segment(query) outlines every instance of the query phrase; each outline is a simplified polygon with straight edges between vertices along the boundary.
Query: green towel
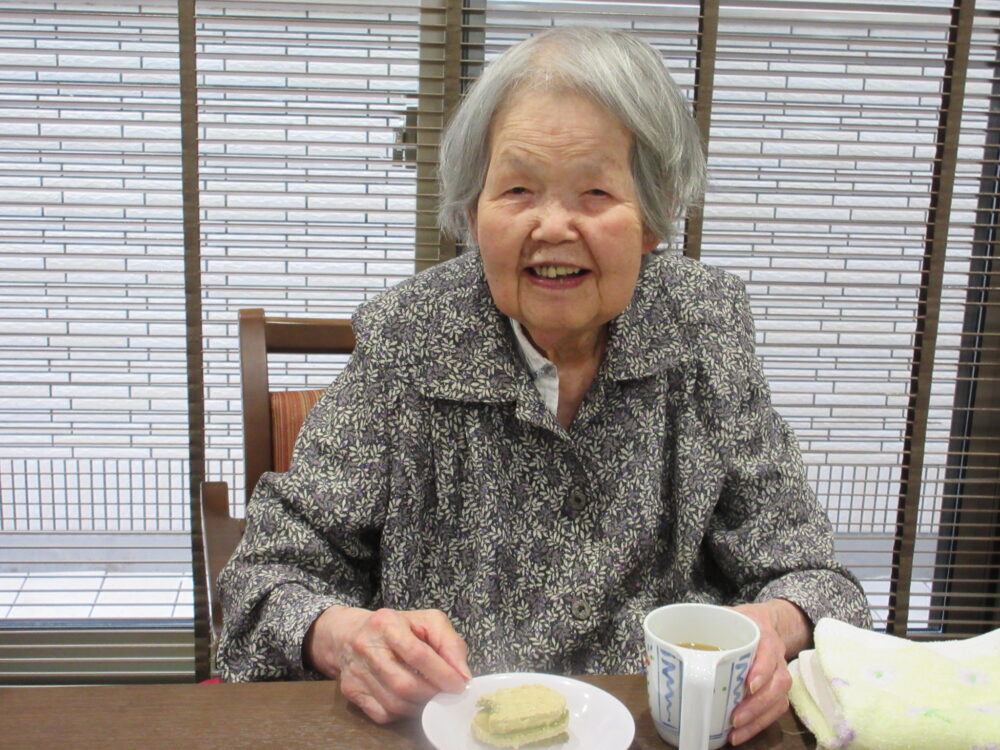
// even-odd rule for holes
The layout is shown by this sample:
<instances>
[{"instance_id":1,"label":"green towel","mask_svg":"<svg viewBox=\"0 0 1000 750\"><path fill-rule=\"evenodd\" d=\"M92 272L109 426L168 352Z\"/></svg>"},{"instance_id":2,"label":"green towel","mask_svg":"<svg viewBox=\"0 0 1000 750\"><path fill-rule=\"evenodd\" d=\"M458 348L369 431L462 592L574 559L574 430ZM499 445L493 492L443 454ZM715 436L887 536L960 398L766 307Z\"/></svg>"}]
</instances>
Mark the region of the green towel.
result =
<instances>
[{"instance_id":1,"label":"green towel","mask_svg":"<svg viewBox=\"0 0 1000 750\"><path fill-rule=\"evenodd\" d=\"M790 694L794 709L824 749L877 750L1000 750L1000 629L976 637L957 641L916 642L862 629L826 617L817 623L814 634L815 649L802 652L790 666L794 682Z\"/></svg>"}]
</instances>

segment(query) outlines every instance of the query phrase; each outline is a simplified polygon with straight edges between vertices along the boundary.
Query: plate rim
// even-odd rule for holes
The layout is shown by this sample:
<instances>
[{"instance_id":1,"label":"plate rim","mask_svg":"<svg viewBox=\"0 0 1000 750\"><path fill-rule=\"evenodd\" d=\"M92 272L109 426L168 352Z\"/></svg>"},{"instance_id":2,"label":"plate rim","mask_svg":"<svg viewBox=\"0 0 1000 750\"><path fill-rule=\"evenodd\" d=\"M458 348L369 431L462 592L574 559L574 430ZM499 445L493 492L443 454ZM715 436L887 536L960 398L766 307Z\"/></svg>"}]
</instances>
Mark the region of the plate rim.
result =
<instances>
[{"instance_id":1,"label":"plate rim","mask_svg":"<svg viewBox=\"0 0 1000 750\"><path fill-rule=\"evenodd\" d=\"M635 718L629 709L618 697L598 686L578 678L565 675L540 672L509 671L477 675L467 684L481 680L538 680L567 684L574 690L587 689L603 695L627 719L628 735L622 734L620 747L602 747L602 750L628 750L633 743L636 729ZM447 708L438 702L439 698L458 697L462 694L453 694L441 692L431 698L421 711L421 727L425 737L432 747L443 750L431 736L427 726L429 713L432 716L435 710Z\"/></svg>"}]
</instances>

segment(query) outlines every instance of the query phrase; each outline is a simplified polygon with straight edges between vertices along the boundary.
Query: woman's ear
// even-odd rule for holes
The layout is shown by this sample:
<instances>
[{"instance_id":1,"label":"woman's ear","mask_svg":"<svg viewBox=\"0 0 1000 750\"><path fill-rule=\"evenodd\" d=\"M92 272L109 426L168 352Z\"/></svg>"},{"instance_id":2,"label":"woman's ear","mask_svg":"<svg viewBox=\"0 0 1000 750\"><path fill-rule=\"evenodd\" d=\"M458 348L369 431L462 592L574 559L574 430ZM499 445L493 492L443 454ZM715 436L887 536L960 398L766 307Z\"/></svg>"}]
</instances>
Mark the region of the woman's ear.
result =
<instances>
[{"instance_id":1,"label":"woman's ear","mask_svg":"<svg viewBox=\"0 0 1000 750\"><path fill-rule=\"evenodd\" d=\"M648 228L643 228L642 251L643 254L648 254L657 248L660 242L659 238L651 232Z\"/></svg>"},{"instance_id":2,"label":"woman's ear","mask_svg":"<svg viewBox=\"0 0 1000 750\"><path fill-rule=\"evenodd\" d=\"M476 240L478 236L477 211L475 207L471 207L466 211L467 217L468 230L471 237Z\"/></svg>"}]
</instances>

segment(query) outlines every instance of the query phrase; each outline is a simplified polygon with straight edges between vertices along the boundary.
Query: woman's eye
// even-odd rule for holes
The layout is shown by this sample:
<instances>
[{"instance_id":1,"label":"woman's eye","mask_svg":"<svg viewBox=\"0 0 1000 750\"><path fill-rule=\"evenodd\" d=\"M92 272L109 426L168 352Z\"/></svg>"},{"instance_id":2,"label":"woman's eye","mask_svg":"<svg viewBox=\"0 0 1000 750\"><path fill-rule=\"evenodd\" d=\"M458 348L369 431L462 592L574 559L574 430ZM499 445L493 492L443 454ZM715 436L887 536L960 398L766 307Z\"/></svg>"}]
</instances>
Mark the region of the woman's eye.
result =
<instances>
[{"instance_id":1,"label":"woman's eye","mask_svg":"<svg viewBox=\"0 0 1000 750\"><path fill-rule=\"evenodd\" d=\"M525 187L517 186L517 187L510 188L508 192L515 195L520 195L525 194L529 191Z\"/></svg>"},{"instance_id":2,"label":"woman's eye","mask_svg":"<svg viewBox=\"0 0 1000 750\"><path fill-rule=\"evenodd\" d=\"M587 191L587 195L602 196L607 196L608 194L607 192L598 188L594 188Z\"/></svg>"}]
</instances>

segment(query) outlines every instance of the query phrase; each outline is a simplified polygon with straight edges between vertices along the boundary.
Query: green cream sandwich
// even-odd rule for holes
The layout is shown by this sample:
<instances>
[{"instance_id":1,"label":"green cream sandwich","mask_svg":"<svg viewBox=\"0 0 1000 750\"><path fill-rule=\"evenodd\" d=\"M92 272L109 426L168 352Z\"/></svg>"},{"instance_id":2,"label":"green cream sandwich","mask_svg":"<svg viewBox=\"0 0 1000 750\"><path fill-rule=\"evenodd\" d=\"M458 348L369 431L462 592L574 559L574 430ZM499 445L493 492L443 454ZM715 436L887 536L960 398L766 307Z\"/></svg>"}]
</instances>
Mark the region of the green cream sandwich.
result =
<instances>
[{"instance_id":1,"label":"green cream sandwich","mask_svg":"<svg viewBox=\"0 0 1000 750\"><path fill-rule=\"evenodd\" d=\"M534 684L500 689L493 693L482 696L477 703L479 710L473 719L472 727L473 735L481 742L500 748L513 748L550 746L568 740L567 730L569 715L563 695L552 689L541 685Z\"/></svg>"}]
</instances>

